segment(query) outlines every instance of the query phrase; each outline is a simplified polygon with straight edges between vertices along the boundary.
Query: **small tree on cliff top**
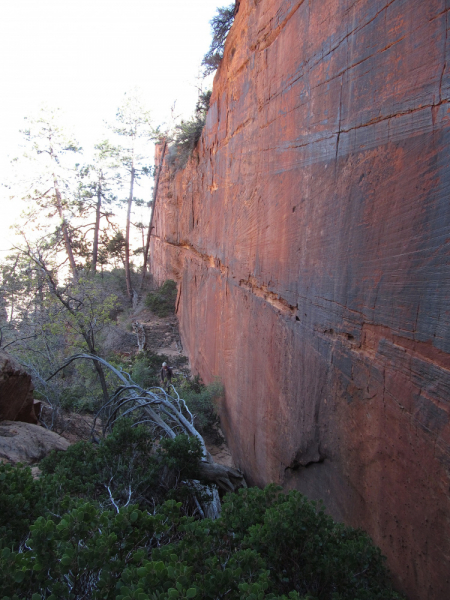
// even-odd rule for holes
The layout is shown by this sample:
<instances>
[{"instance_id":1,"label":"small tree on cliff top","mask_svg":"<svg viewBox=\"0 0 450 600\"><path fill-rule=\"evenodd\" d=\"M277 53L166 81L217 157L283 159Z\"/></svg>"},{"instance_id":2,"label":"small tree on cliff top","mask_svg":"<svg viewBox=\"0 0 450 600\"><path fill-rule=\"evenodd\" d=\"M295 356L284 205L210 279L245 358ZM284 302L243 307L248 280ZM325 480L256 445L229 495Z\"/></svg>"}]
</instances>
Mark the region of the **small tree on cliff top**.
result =
<instances>
[{"instance_id":1,"label":"small tree on cliff top","mask_svg":"<svg viewBox=\"0 0 450 600\"><path fill-rule=\"evenodd\" d=\"M170 166L176 171L183 168L192 154L201 136L205 124L211 96L211 91L200 93L197 103L194 117L175 126L175 131L173 143L170 149L168 161Z\"/></svg>"},{"instance_id":2,"label":"small tree on cliff top","mask_svg":"<svg viewBox=\"0 0 450 600\"><path fill-rule=\"evenodd\" d=\"M238 3L234 3L227 7L222 7L217 9L217 13L210 22L212 34L212 39L210 47L208 51L205 55L202 61L202 66L204 67L203 76L205 77L214 72L219 66L223 56L225 41L233 23Z\"/></svg>"}]
</instances>

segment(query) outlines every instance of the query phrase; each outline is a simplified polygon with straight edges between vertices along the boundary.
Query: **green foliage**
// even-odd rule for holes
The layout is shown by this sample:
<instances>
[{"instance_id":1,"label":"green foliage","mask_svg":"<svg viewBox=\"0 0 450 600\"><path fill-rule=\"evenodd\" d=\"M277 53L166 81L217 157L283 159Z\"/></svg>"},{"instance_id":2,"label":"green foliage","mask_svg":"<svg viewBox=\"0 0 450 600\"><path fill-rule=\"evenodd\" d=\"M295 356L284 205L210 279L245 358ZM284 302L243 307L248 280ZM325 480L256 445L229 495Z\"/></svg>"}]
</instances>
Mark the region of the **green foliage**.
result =
<instances>
[{"instance_id":1,"label":"green foliage","mask_svg":"<svg viewBox=\"0 0 450 600\"><path fill-rule=\"evenodd\" d=\"M265 559L274 576L274 586L281 593L294 589L301 594L311 594L317 598L366 599L386 599L386 574L381 554L364 532L336 523L326 514L321 506L311 502L297 492L290 492L280 503L279 496L275 504L266 510L262 521L250 527L243 541L243 546L256 549Z\"/></svg>"},{"instance_id":2,"label":"green foliage","mask_svg":"<svg viewBox=\"0 0 450 600\"><path fill-rule=\"evenodd\" d=\"M205 55L202 61L202 66L205 68L203 73L204 77L214 72L220 64L223 57L224 45L229 31L234 21L235 13L235 3L234 3L227 7L217 8L217 13L210 22L212 34L212 39L210 47L208 51Z\"/></svg>"},{"instance_id":3,"label":"green foliage","mask_svg":"<svg viewBox=\"0 0 450 600\"><path fill-rule=\"evenodd\" d=\"M41 480L42 494L46 499L46 505L56 512L63 506L67 509L69 498L83 498L100 502L105 506L119 506L133 502L144 508L163 502L167 497L188 500L192 494L186 492L181 480L187 478L198 478L198 464L202 454L199 440L181 435L172 440L162 440L157 451L153 450L153 444L148 435L148 430L141 426L133 427L128 419L120 419L115 426L112 433L96 445L85 442L79 442L71 446L63 453L53 452L39 464L46 477Z\"/></svg>"},{"instance_id":4,"label":"green foliage","mask_svg":"<svg viewBox=\"0 0 450 600\"><path fill-rule=\"evenodd\" d=\"M134 359L131 374L132 378L137 384L146 389L160 386L160 374L162 362L169 362L169 358L165 355L160 355L147 352L138 354Z\"/></svg>"},{"instance_id":5,"label":"green foliage","mask_svg":"<svg viewBox=\"0 0 450 600\"><path fill-rule=\"evenodd\" d=\"M210 104L211 90L200 94L196 107L195 115L191 120L183 121L175 127L175 136L168 155L168 162L174 171L184 168L189 158L192 154L201 136L206 120L206 115Z\"/></svg>"},{"instance_id":6,"label":"green foliage","mask_svg":"<svg viewBox=\"0 0 450 600\"><path fill-rule=\"evenodd\" d=\"M79 413L84 412L91 412L96 408L96 403L92 397L90 397L89 391L86 386L80 383L73 383L75 384L67 388L61 396L61 407L65 410Z\"/></svg>"},{"instance_id":7,"label":"green foliage","mask_svg":"<svg viewBox=\"0 0 450 600\"><path fill-rule=\"evenodd\" d=\"M116 595L116 584L129 564L140 565L148 553L147 548L169 528L164 521L164 514L151 515L135 506L124 507L118 512L102 509L93 502L79 502L61 518L39 517L31 528L31 535L27 542L28 550L22 553L3 551L0 564L3 568L0 592L4 597L16 594L32 599L36 593L48 598L61 599L76 599L84 597L114 599Z\"/></svg>"},{"instance_id":8,"label":"green foliage","mask_svg":"<svg viewBox=\"0 0 450 600\"><path fill-rule=\"evenodd\" d=\"M281 488L270 486L265 489L245 489L224 498L222 518L214 521L181 516L182 503L172 500L153 506L151 512L131 504L112 510L103 508L98 502L75 497L60 516L48 512L38 517L31 527L26 546L20 550L5 548L0 551L0 598L28 598L76 599L86 597L94 599L177 600L191 599L212 600L223 597L236 600L394 600L401 597L391 590L381 553L363 532L336 523L324 513L320 505L310 502L298 492L282 493ZM174 465L185 477L191 475L182 465L186 455L196 455L195 445L187 439L164 441L162 456L167 453ZM122 450L125 428L111 442L110 452ZM60 463L53 458L45 464L45 471L57 476ZM14 467L4 470L10 479ZM39 482L26 481L38 490ZM23 486L16 492L22 495Z\"/></svg>"},{"instance_id":9,"label":"green foliage","mask_svg":"<svg viewBox=\"0 0 450 600\"><path fill-rule=\"evenodd\" d=\"M364 533L336 523L315 504L308 501L296 491L283 495L280 488L270 486L265 490L251 489L241 490L239 494L225 496L222 518L213 522L209 520L195 521L191 518L182 518L179 527L181 539L153 550L151 562L144 562L141 567L128 566L119 585L124 597L137 598L151 590L158 590L158 598L187 598L187 590L195 590L195 597L211 600L225 596L232 598L272 599L279 598L327 600L393 600L401 597L391 590L381 554ZM251 506L257 508L252 516Z\"/></svg>"},{"instance_id":10,"label":"green foliage","mask_svg":"<svg viewBox=\"0 0 450 600\"><path fill-rule=\"evenodd\" d=\"M154 292L150 292L147 296L145 302L146 306L156 315L162 318L174 313L177 294L177 289L176 282L172 280L166 280L158 290Z\"/></svg>"},{"instance_id":11,"label":"green foliage","mask_svg":"<svg viewBox=\"0 0 450 600\"><path fill-rule=\"evenodd\" d=\"M203 451L198 438L190 437L183 435L179 435L172 439L170 438L162 439L160 443L162 450L160 454L162 456L163 462L178 478L184 478L193 479L198 478L199 474L198 469L198 465L203 455Z\"/></svg>"},{"instance_id":12,"label":"green foliage","mask_svg":"<svg viewBox=\"0 0 450 600\"><path fill-rule=\"evenodd\" d=\"M125 259L125 248L126 244L125 237L121 231L117 231L112 237L107 240L105 238L105 249L109 255L114 258L119 259L122 263Z\"/></svg>"},{"instance_id":13,"label":"green foliage","mask_svg":"<svg viewBox=\"0 0 450 600\"><path fill-rule=\"evenodd\" d=\"M39 496L32 477L30 468L20 465L13 467L12 465L0 463L0 549L3 547L18 547L28 533L30 524L37 517L36 506Z\"/></svg>"},{"instance_id":14,"label":"green foliage","mask_svg":"<svg viewBox=\"0 0 450 600\"><path fill-rule=\"evenodd\" d=\"M203 434L217 433L217 429L219 425L219 418L217 412L217 404L224 392L223 387L219 380L207 386L203 384L201 379L198 375L192 380L184 380L179 388L179 392L181 396L185 401L191 413L195 415L195 425L199 432Z\"/></svg>"},{"instance_id":15,"label":"green foliage","mask_svg":"<svg viewBox=\"0 0 450 600\"><path fill-rule=\"evenodd\" d=\"M104 398L97 373L91 364L73 364L58 376L48 381L49 376L65 363L68 356L85 351L99 351L105 332L109 329L120 306L118 286L113 285L113 273L104 277L81 271L77 280L67 281L58 271L58 266L50 256L47 263L41 255L24 252L7 257L1 273L2 284L1 291L9 306L11 316L3 340L8 350L33 378L36 396L53 409L43 415L47 425L53 427L51 419L56 416L59 408L78 411L94 409L100 398Z\"/></svg>"}]
</instances>

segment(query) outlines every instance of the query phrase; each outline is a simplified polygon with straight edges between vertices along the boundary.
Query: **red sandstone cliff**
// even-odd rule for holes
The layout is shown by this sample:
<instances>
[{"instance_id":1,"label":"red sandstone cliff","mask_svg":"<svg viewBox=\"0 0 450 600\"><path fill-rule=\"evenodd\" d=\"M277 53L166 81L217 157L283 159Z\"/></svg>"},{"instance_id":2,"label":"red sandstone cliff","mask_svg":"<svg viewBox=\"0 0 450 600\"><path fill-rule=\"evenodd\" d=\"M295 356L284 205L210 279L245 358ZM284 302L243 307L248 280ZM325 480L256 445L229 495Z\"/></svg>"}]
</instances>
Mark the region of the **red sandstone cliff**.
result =
<instances>
[{"instance_id":1,"label":"red sandstone cliff","mask_svg":"<svg viewBox=\"0 0 450 600\"><path fill-rule=\"evenodd\" d=\"M323 498L332 515L368 531L387 556L398 586L413 600L447 600L450 596L450 303L450 191L449 146L450 136L448 6L447 0L242 0L215 83L207 124L197 152L184 172L171 179L167 171L161 182L152 243L153 273L160 280L175 276L180 286L178 309L183 339L194 367L206 381L220 375L227 391L221 417L234 458L255 485L275 481L300 490L311 498Z\"/></svg>"}]
</instances>

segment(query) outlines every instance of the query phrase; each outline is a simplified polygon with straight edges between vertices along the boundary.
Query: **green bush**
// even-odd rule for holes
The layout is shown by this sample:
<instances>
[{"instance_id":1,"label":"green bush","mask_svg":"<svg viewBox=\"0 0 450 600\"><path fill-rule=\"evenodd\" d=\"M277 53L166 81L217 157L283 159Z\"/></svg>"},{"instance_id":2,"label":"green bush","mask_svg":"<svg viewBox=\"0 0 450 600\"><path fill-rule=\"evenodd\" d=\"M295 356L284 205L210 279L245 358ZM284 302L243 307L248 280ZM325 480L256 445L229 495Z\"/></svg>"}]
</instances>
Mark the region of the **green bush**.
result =
<instances>
[{"instance_id":1,"label":"green bush","mask_svg":"<svg viewBox=\"0 0 450 600\"><path fill-rule=\"evenodd\" d=\"M86 442L79 442L69 447L65 453L53 452L39 464L45 476L40 480L41 494L46 500L46 506L54 512L68 509L73 499L95 500L108 507L136 503L142 508L147 508L171 498L188 502L192 495L190 488L183 485L182 481L186 478L198 478L198 464L202 454L200 444L197 438L190 438L184 435L177 436L174 440L162 440L155 451L147 429L141 426L134 427L127 419L119 419L116 424L112 433L96 445Z\"/></svg>"},{"instance_id":2,"label":"green bush","mask_svg":"<svg viewBox=\"0 0 450 600\"><path fill-rule=\"evenodd\" d=\"M39 501L39 494L32 477L30 468L22 465L13 466L9 464L0 463L0 548L5 547L17 548L25 538L29 530L30 523L38 516L39 512L37 505Z\"/></svg>"},{"instance_id":3,"label":"green bush","mask_svg":"<svg viewBox=\"0 0 450 600\"><path fill-rule=\"evenodd\" d=\"M78 413L85 412L92 412L98 404L98 401L91 397L89 388L85 385L75 383L75 384L65 390L64 391L61 397L61 407L65 410Z\"/></svg>"},{"instance_id":4,"label":"green bush","mask_svg":"<svg viewBox=\"0 0 450 600\"><path fill-rule=\"evenodd\" d=\"M7 549L3 551L0 557L1 578L0 593L3 597L40 599L42 597L54 600L87 598L116 598L116 586L128 564L140 565L148 555L148 548L170 528L164 513L152 515L134 506L123 507L119 512L111 510L102 510L99 505L91 502L80 502L61 517L39 517L32 526L27 545L28 549L22 553L12 553Z\"/></svg>"},{"instance_id":5,"label":"green bush","mask_svg":"<svg viewBox=\"0 0 450 600\"><path fill-rule=\"evenodd\" d=\"M194 118L182 122L175 127L175 136L168 155L168 165L175 171L179 170L185 167L197 144L200 139L206 120L206 115L209 108L211 94L211 91L200 94L196 107Z\"/></svg>"},{"instance_id":6,"label":"green bush","mask_svg":"<svg viewBox=\"0 0 450 600\"><path fill-rule=\"evenodd\" d=\"M224 392L223 386L220 381L216 381L207 386L203 384L201 379L198 375L192 380L184 380L178 390L180 395L185 401L190 411L195 417L195 425L202 435L209 434L217 435L218 428L220 424L219 418L217 412L217 404ZM223 441L222 439L217 439L217 443Z\"/></svg>"},{"instance_id":7,"label":"green bush","mask_svg":"<svg viewBox=\"0 0 450 600\"><path fill-rule=\"evenodd\" d=\"M256 549L264 558L273 575L273 584L278 593L286 593L293 589L301 594L310 594L318 598L339 598L351 600L369 598L382 600L386 598L387 581L386 572L380 550L373 545L369 537L363 531L354 529L335 522L326 514L321 506L309 501L297 492L291 492L280 501L265 511L263 520L250 527L243 541L243 546Z\"/></svg>"},{"instance_id":8,"label":"green bush","mask_svg":"<svg viewBox=\"0 0 450 600\"><path fill-rule=\"evenodd\" d=\"M336 523L324 513L320 505L310 502L296 491L284 495L279 487L270 486L264 490L249 489L225 496L222 517L215 521L181 517L181 503L170 500L148 512L135 505L124 506L118 510L104 510L98 503L79 500L63 516L50 515L39 517L31 527L30 536L22 552L14 552L7 548L0 552L0 596L8 598L91 599L179 600L186 599L216 600L223 597L232 600L395 600L401 597L391 589L381 553L363 532Z\"/></svg>"},{"instance_id":9,"label":"green bush","mask_svg":"<svg viewBox=\"0 0 450 600\"><path fill-rule=\"evenodd\" d=\"M172 553L193 569L194 576L188 584L198 589L202 598L220 598L220 591L230 589L230 598L239 598L242 593L254 590L256 597L279 597L294 592L296 597L324 600L391 600L401 597L391 589L382 555L365 533L335 522L325 514L320 504L309 501L298 492L293 491L286 495L276 486L268 486L264 491L256 488L240 490L239 494L228 494L224 500L222 518L214 522L208 521L195 522L188 518L182 518L180 530L185 534L179 542L154 551L152 558L167 562ZM236 558L239 565L239 570L230 580L225 573Z\"/></svg>"},{"instance_id":10,"label":"green bush","mask_svg":"<svg viewBox=\"0 0 450 600\"><path fill-rule=\"evenodd\" d=\"M158 387L161 385L160 378L161 367L163 362L169 363L169 358L165 355L160 355L147 352L145 353L140 353L135 357L131 371L131 377L137 384L146 389L153 387Z\"/></svg>"},{"instance_id":11,"label":"green bush","mask_svg":"<svg viewBox=\"0 0 450 600\"><path fill-rule=\"evenodd\" d=\"M163 318L174 313L177 294L177 289L176 282L172 280L166 280L158 290L154 292L149 292L145 301L146 306L157 316Z\"/></svg>"}]
</instances>

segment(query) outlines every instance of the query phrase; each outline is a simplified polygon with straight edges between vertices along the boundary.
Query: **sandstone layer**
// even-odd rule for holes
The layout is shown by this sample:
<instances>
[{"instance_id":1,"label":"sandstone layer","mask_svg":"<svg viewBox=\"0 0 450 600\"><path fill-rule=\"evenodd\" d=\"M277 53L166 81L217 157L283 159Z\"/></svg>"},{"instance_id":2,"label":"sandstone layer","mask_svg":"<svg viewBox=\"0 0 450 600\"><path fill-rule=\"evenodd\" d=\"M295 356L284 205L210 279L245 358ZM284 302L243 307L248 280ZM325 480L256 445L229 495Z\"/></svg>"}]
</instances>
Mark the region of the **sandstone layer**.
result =
<instances>
[{"instance_id":1,"label":"sandstone layer","mask_svg":"<svg viewBox=\"0 0 450 600\"><path fill-rule=\"evenodd\" d=\"M179 283L178 311L183 342L194 368L207 382L219 375L227 389L221 419L234 459L252 483L261 485L274 481L324 501L332 516L367 530L386 555L397 585L412 600L447 600L450 596L450 422L450 202L449 142L450 138L448 0L242 0L215 81L206 127L196 153L184 171L173 176L165 167L156 205L152 271L158 281L174 277Z\"/></svg>"},{"instance_id":2,"label":"sandstone layer","mask_svg":"<svg viewBox=\"0 0 450 600\"><path fill-rule=\"evenodd\" d=\"M29 423L8 421L2 421L0 424L0 462L18 463L18 462L31 465L37 463L48 455L53 450L64 451L69 447L70 442L54 432L48 430L38 425Z\"/></svg>"}]
</instances>

